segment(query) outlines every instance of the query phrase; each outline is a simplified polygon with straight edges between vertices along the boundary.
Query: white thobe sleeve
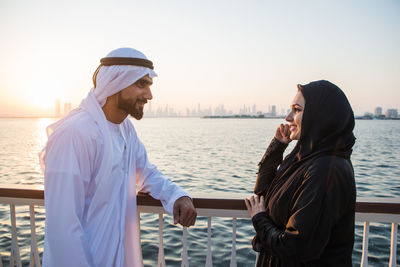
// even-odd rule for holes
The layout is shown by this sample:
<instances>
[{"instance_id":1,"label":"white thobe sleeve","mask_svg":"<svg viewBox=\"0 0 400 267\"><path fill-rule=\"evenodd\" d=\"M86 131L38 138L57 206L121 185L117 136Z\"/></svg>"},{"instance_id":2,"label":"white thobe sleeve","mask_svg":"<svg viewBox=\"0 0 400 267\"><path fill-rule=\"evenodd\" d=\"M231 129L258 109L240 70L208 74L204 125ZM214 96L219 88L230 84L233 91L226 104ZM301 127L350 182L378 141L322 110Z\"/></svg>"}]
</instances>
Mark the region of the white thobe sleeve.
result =
<instances>
[{"instance_id":1,"label":"white thobe sleeve","mask_svg":"<svg viewBox=\"0 0 400 267\"><path fill-rule=\"evenodd\" d=\"M160 200L164 208L168 213L173 214L173 207L176 200L183 196L187 196L190 197L189 194L182 189L168 178L163 175L156 167L149 162L145 148L141 141L137 138L135 146L136 160L136 177L137 191L147 192L153 197Z\"/></svg>"},{"instance_id":2,"label":"white thobe sleeve","mask_svg":"<svg viewBox=\"0 0 400 267\"><path fill-rule=\"evenodd\" d=\"M66 131L53 142L46 152L45 183L46 234L45 250L43 262L43 266L93 266L89 246L82 225L85 202L85 187L90 177L90 164L88 155L87 144L84 143L83 137L72 130Z\"/></svg>"}]
</instances>

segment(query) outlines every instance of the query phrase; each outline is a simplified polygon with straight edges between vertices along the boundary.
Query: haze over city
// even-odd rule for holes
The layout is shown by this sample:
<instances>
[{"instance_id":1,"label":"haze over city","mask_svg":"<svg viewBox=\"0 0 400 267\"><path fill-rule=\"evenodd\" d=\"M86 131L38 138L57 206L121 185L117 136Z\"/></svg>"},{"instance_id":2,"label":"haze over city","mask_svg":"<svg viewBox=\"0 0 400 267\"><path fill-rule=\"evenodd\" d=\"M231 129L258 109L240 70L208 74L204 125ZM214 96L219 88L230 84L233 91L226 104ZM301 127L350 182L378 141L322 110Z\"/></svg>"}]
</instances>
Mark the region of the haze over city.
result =
<instances>
[{"instance_id":1,"label":"haze over city","mask_svg":"<svg viewBox=\"0 0 400 267\"><path fill-rule=\"evenodd\" d=\"M56 98L76 108L92 86L92 75L102 57L117 47L131 47L142 50L154 64L159 77L154 79L152 109L170 107L183 115L199 106L203 109L214 108L224 105L225 109L238 114L243 107L256 107L263 112L268 112L268 108L275 104L278 113L287 109L296 91L296 83L304 84L314 80L326 79L340 86L348 97L356 114L373 113L378 106L384 109L400 109L400 49L400 1L287 1L283 2L261 1L149 1L11 1L0 1L0 59L0 116L54 116Z\"/></svg>"}]
</instances>

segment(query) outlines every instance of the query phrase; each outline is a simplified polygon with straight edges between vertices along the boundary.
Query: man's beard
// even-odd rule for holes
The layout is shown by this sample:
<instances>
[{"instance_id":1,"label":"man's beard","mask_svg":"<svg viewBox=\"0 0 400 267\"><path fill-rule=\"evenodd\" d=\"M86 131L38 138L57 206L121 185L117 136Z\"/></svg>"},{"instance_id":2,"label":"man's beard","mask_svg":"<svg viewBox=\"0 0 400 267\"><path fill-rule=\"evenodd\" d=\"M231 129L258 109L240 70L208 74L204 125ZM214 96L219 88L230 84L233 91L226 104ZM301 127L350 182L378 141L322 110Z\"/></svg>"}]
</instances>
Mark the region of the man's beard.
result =
<instances>
[{"instance_id":1,"label":"man's beard","mask_svg":"<svg viewBox=\"0 0 400 267\"><path fill-rule=\"evenodd\" d=\"M143 109L137 108L137 104L142 103L144 104L148 102L147 101L146 99L138 99L134 102L129 100L124 99L121 95L121 92L119 92L118 95L118 100L117 107L125 111L131 115L133 117L138 120L140 120L143 116Z\"/></svg>"}]
</instances>

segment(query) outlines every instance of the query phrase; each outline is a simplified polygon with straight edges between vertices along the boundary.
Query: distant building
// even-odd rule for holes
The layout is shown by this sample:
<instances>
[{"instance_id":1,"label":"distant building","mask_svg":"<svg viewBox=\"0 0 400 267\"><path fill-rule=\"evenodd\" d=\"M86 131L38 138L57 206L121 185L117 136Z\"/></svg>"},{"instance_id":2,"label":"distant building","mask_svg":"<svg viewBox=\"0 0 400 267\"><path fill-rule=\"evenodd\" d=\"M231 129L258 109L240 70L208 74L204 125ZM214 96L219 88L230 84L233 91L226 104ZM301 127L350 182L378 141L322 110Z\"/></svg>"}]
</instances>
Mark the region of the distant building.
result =
<instances>
[{"instance_id":1,"label":"distant building","mask_svg":"<svg viewBox=\"0 0 400 267\"><path fill-rule=\"evenodd\" d=\"M373 114L369 112L365 112L363 117L365 118L363 119L373 119L374 114L373 116Z\"/></svg>"},{"instance_id":2,"label":"distant building","mask_svg":"<svg viewBox=\"0 0 400 267\"><path fill-rule=\"evenodd\" d=\"M254 104L252 110L252 115L256 115L256 110L257 112L256 108L256 104Z\"/></svg>"},{"instance_id":3,"label":"distant building","mask_svg":"<svg viewBox=\"0 0 400 267\"><path fill-rule=\"evenodd\" d=\"M240 108L239 113L239 115L249 115L250 111L249 113L250 108L249 106L249 110L246 106L247 105L243 105L243 108Z\"/></svg>"},{"instance_id":4,"label":"distant building","mask_svg":"<svg viewBox=\"0 0 400 267\"><path fill-rule=\"evenodd\" d=\"M223 104L220 105L215 108L214 115L217 116L223 116L227 114Z\"/></svg>"},{"instance_id":5,"label":"distant building","mask_svg":"<svg viewBox=\"0 0 400 267\"><path fill-rule=\"evenodd\" d=\"M273 106L268 106L268 112L264 114L264 117L275 117L277 116L276 109L276 105L271 105Z\"/></svg>"},{"instance_id":6,"label":"distant building","mask_svg":"<svg viewBox=\"0 0 400 267\"><path fill-rule=\"evenodd\" d=\"M388 109L386 112L386 117L389 118L398 118L398 113L397 109Z\"/></svg>"},{"instance_id":7,"label":"distant building","mask_svg":"<svg viewBox=\"0 0 400 267\"><path fill-rule=\"evenodd\" d=\"M271 110L271 114L272 116L276 116L276 106L274 105L272 105Z\"/></svg>"},{"instance_id":8,"label":"distant building","mask_svg":"<svg viewBox=\"0 0 400 267\"><path fill-rule=\"evenodd\" d=\"M144 116L147 117L154 117L155 114L154 113L152 107L152 102L150 101L149 100L148 105L147 104L144 108Z\"/></svg>"},{"instance_id":9,"label":"distant building","mask_svg":"<svg viewBox=\"0 0 400 267\"><path fill-rule=\"evenodd\" d=\"M55 115L56 117L60 117L61 115L61 104L60 99L57 99L55 105Z\"/></svg>"},{"instance_id":10,"label":"distant building","mask_svg":"<svg viewBox=\"0 0 400 267\"><path fill-rule=\"evenodd\" d=\"M71 110L72 108L72 104L69 102L65 103L64 104L64 116L68 114Z\"/></svg>"},{"instance_id":11,"label":"distant building","mask_svg":"<svg viewBox=\"0 0 400 267\"><path fill-rule=\"evenodd\" d=\"M375 117L379 117L382 116L382 107L376 107L375 110Z\"/></svg>"}]
</instances>

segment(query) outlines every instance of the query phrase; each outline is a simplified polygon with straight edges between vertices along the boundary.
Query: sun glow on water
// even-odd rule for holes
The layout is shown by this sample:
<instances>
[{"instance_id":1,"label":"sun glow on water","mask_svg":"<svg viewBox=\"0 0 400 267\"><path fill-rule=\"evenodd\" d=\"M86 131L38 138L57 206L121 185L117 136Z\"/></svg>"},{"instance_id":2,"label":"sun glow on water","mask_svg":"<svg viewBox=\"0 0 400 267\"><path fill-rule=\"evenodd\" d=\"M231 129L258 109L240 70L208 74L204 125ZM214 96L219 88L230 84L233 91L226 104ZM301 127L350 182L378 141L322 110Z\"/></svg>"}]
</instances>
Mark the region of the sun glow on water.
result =
<instances>
[{"instance_id":1,"label":"sun glow on water","mask_svg":"<svg viewBox=\"0 0 400 267\"><path fill-rule=\"evenodd\" d=\"M53 121L53 119L47 118L40 118L38 121L38 132L39 130L37 142L39 146L44 146L47 140L46 129L46 127L50 125Z\"/></svg>"}]
</instances>

